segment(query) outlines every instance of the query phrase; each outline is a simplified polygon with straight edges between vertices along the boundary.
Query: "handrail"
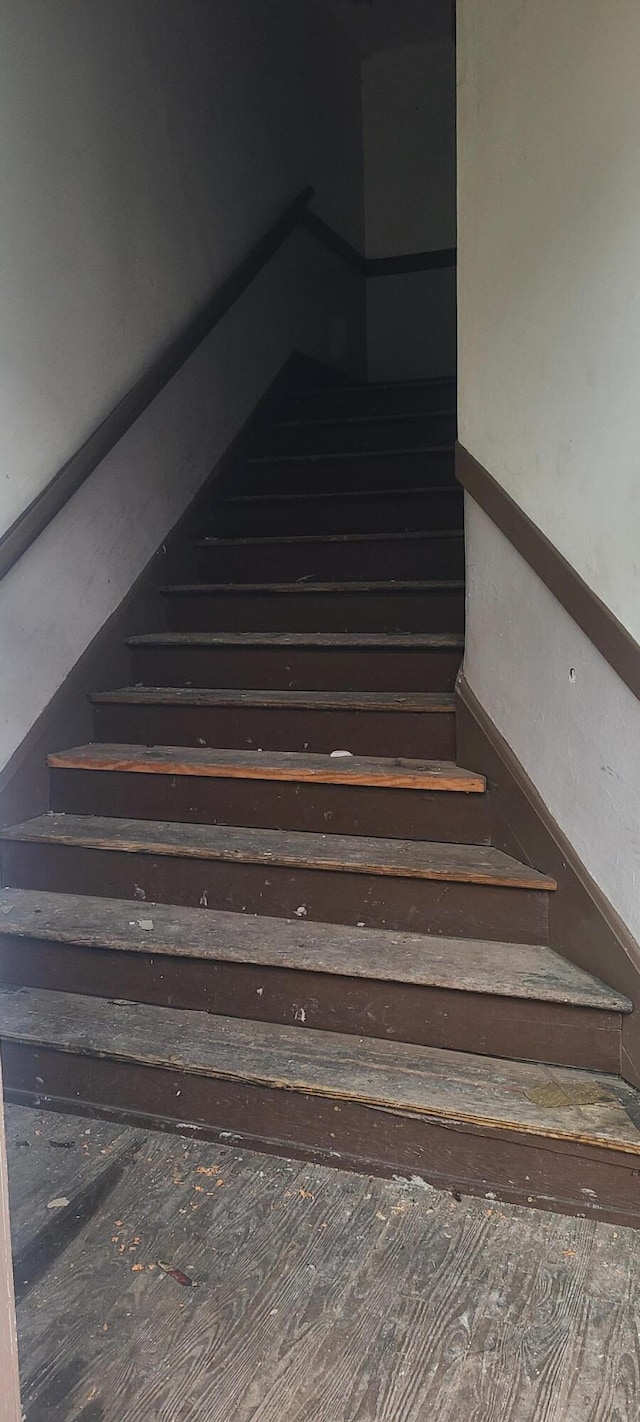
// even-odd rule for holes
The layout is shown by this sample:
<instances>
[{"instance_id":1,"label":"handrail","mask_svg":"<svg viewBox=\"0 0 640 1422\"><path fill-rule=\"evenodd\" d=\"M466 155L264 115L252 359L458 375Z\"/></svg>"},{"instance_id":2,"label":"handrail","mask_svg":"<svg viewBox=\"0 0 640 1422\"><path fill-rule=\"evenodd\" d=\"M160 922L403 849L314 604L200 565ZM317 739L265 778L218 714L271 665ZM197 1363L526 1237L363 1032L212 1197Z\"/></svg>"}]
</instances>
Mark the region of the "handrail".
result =
<instances>
[{"instance_id":1,"label":"handrail","mask_svg":"<svg viewBox=\"0 0 640 1422\"><path fill-rule=\"evenodd\" d=\"M0 538L0 580L4 577L178 371L186 360L210 333L299 223L303 213L315 190L308 185L297 196L184 327L43 489Z\"/></svg>"},{"instance_id":2,"label":"handrail","mask_svg":"<svg viewBox=\"0 0 640 1422\"><path fill-rule=\"evenodd\" d=\"M367 258L308 207L315 190L307 185L284 210L279 217L170 343L0 538L0 580L5 576L173 377L228 311L300 222L331 250L340 256L365 277L414 271L455 264L456 249L390 258Z\"/></svg>"}]
</instances>

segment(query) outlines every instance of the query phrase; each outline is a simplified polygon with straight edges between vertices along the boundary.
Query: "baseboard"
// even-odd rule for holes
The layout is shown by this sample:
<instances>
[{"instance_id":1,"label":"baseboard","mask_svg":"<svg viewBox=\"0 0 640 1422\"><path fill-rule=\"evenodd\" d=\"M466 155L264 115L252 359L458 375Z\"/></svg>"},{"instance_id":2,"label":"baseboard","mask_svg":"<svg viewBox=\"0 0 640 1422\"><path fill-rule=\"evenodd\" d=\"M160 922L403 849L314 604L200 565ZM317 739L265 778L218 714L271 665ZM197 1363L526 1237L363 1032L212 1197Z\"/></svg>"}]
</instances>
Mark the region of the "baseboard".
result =
<instances>
[{"instance_id":1,"label":"baseboard","mask_svg":"<svg viewBox=\"0 0 640 1422\"><path fill-rule=\"evenodd\" d=\"M45 812L49 806L47 754L55 749L66 748L92 740L92 714L88 699L90 692L126 684L130 681L130 655L125 640L141 632L163 629L163 600L158 594L162 585L188 580L192 540L201 530L200 517L214 486L229 487L249 441L255 422L262 416L266 405L288 391L307 385L329 385L331 369L314 359L295 352L284 364L186 510L144 568L131 589L84 652L0 774L0 826L5 826ZM334 376L337 383L344 377Z\"/></svg>"},{"instance_id":2,"label":"baseboard","mask_svg":"<svg viewBox=\"0 0 640 1422\"><path fill-rule=\"evenodd\" d=\"M583 865L521 765L462 675L456 689L457 755L459 762L485 774L489 785L493 843L553 877L558 881L558 892L551 896L549 940L551 948L630 997L636 1010L623 1021L621 1074L631 1083L640 1087L640 947Z\"/></svg>"}]
</instances>

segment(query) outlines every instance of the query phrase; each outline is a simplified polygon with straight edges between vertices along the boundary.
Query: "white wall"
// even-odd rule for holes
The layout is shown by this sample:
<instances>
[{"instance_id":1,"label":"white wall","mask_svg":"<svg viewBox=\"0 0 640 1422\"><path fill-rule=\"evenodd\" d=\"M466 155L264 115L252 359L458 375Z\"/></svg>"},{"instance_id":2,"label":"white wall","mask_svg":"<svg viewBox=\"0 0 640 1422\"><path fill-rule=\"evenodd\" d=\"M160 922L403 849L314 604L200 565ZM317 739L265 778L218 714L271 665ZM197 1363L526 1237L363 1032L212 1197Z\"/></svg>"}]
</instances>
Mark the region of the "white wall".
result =
<instances>
[{"instance_id":1,"label":"white wall","mask_svg":"<svg viewBox=\"0 0 640 1422\"><path fill-rule=\"evenodd\" d=\"M369 257L387 257L456 246L455 173L455 50L451 36L369 55L363 63L363 122L364 126L366 251ZM455 297L451 271L446 269L400 276L371 278L368 283L369 373L371 379L399 379L450 373L455 370Z\"/></svg>"},{"instance_id":2,"label":"white wall","mask_svg":"<svg viewBox=\"0 0 640 1422\"><path fill-rule=\"evenodd\" d=\"M0 533L7 528L229 270L307 182L317 187L316 210L349 240L363 246L360 56L322 0L49 0L0 0L0 195Z\"/></svg>"},{"instance_id":3,"label":"white wall","mask_svg":"<svg viewBox=\"0 0 640 1422\"><path fill-rule=\"evenodd\" d=\"M640 403L640 84L640 5L631 0L458 0L458 270L460 439L553 543L634 636L640 640ZM639 858L640 788L640 705L532 571L485 516L467 499L468 615L465 669L468 680L586 866L634 935L640 938Z\"/></svg>"},{"instance_id":4,"label":"white wall","mask_svg":"<svg viewBox=\"0 0 640 1422\"><path fill-rule=\"evenodd\" d=\"M589 872L633 934L640 942L640 704L549 590L480 508L467 496L465 503L467 566L467 612L465 674L471 688L519 760Z\"/></svg>"},{"instance_id":5,"label":"white wall","mask_svg":"<svg viewBox=\"0 0 640 1422\"><path fill-rule=\"evenodd\" d=\"M460 0L458 27L459 83L459 391L461 440L540 527L639 642L640 638L640 179L640 4L629 0Z\"/></svg>"},{"instance_id":6,"label":"white wall","mask_svg":"<svg viewBox=\"0 0 640 1422\"><path fill-rule=\"evenodd\" d=\"M373 258L455 246L455 199L456 185L455 152L455 48L450 38L373 54L363 61L363 117L365 164L365 218L367 255Z\"/></svg>"},{"instance_id":7,"label":"white wall","mask_svg":"<svg viewBox=\"0 0 640 1422\"><path fill-rule=\"evenodd\" d=\"M362 329L361 288L356 274L305 230L297 230L143 415L0 583L0 663L2 670L0 733L0 769L7 764L86 648L121 601L218 460L290 353L298 348L323 361L334 360L344 342L355 348Z\"/></svg>"},{"instance_id":8,"label":"white wall","mask_svg":"<svg viewBox=\"0 0 640 1422\"><path fill-rule=\"evenodd\" d=\"M0 0L0 530L9 525L306 183L316 186L316 210L353 242L363 242L360 55L320 0L48 0ZM128 592L294 347L352 369L363 364L364 297L362 280L306 232L298 229L213 333L0 585L0 770L9 761L85 649Z\"/></svg>"}]
</instances>

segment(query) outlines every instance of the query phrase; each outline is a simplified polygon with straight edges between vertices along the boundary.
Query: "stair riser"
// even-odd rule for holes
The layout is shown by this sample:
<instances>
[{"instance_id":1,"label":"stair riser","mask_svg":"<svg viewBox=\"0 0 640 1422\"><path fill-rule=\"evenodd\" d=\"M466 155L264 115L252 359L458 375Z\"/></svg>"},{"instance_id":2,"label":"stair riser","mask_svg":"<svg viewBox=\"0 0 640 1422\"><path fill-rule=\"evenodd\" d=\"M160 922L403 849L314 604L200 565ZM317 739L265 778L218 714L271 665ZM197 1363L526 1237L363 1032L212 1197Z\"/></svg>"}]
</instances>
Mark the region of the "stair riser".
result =
<instances>
[{"instance_id":1,"label":"stair riser","mask_svg":"<svg viewBox=\"0 0 640 1422\"><path fill-rule=\"evenodd\" d=\"M615 1073L619 1071L621 1031L620 1015L580 1008L367 979L340 977L325 973L103 949L0 937L0 971L3 983L57 990L63 982L68 991L109 999L116 993L125 1000L273 1023L366 1036L507 1058L511 1057Z\"/></svg>"},{"instance_id":2,"label":"stair riser","mask_svg":"<svg viewBox=\"0 0 640 1422\"><path fill-rule=\"evenodd\" d=\"M419 1176L437 1187L588 1217L639 1226L637 1158L618 1152L518 1134L426 1118L404 1117L355 1102L335 1102L330 1098L190 1075L169 1069L69 1054L7 1042L2 1049L5 1088L9 1101L108 1115L137 1124L196 1133L201 1138L232 1134L236 1144L377 1175Z\"/></svg>"},{"instance_id":3,"label":"stair riser","mask_svg":"<svg viewBox=\"0 0 640 1422\"><path fill-rule=\"evenodd\" d=\"M66 813L209 824L217 823L315 832L462 843L489 844L488 795L260 780L159 775L132 772L53 769L50 773L52 809Z\"/></svg>"},{"instance_id":4,"label":"stair riser","mask_svg":"<svg viewBox=\"0 0 640 1422\"><path fill-rule=\"evenodd\" d=\"M298 907L305 907L308 920L395 929L459 937L484 938L510 942L546 943L548 931L548 891L438 881L267 864L208 860L114 850L87 849L57 844L6 842L2 858L2 882L9 886L185 905L296 919Z\"/></svg>"},{"instance_id":5,"label":"stair riser","mask_svg":"<svg viewBox=\"0 0 640 1422\"><path fill-rule=\"evenodd\" d=\"M411 758L455 759L455 712L424 713L348 711L322 711L306 708L230 707L221 708L96 704L93 711L94 737L96 741L146 745L205 746L216 748L280 750L298 752L329 753L336 748L347 748L360 755L383 756L391 754Z\"/></svg>"},{"instance_id":6,"label":"stair riser","mask_svg":"<svg viewBox=\"0 0 640 1422\"><path fill-rule=\"evenodd\" d=\"M450 592L401 593L325 594L226 594L168 595L166 599L167 628L179 631L274 631L395 632L461 631L464 625L464 590Z\"/></svg>"},{"instance_id":7,"label":"stair riser","mask_svg":"<svg viewBox=\"0 0 640 1422\"><path fill-rule=\"evenodd\" d=\"M212 648L172 647L136 647L133 653L133 681L147 685L277 690L453 691L462 653L457 649L430 650L324 649L216 646Z\"/></svg>"},{"instance_id":8,"label":"stair riser","mask_svg":"<svg viewBox=\"0 0 640 1422\"><path fill-rule=\"evenodd\" d=\"M248 502L222 502L217 509L213 532L220 537L261 537L300 536L325 533L376 533L461 528L463 520L463 496L461 488L397 495L382 493L374 498L360 498L356 493L353 498L287 500Z\"/></svg>"},{"instance_id":9,"label":"stair riser","mask_svg":"<svg viewBox=\"0 0 640 1422\"><path fill-rule=\"evenodd\" d=\"M457 488L453 448L414 452L348 457L315 455L311 458L289 458L249 461L244 465L238 490L230 488L226 492L259 493L323 493L378 489L390 491L401 488L447 485Z\"/></svg>"},{"instance_id":10,"label":"stair riser","mask_svg":"<svg viewBox=\"0 0 640 1422\"><path fill-rule=\"evenodd\" d=\"M283 403L276 416L280 419L308 419L392 415L409 415L432 411L444 410L456 412L456 385L454 379L444 379L429 386L418 385L399 387L390 386L343 390L339 388L302 393Z\"/></svg>"},{"instance_id":11,"label":"stair riser","mask_svg":"<svg viewBox=\"0 0 640 1422\"><path fill-rule=\"evenodd\" d=\"M303 544L240 545L236 547L212 546L198 549L198 580L213 582L281 582L306 577L319 581L441 579L464 578L464 536L457 533L453 536L421 540L376 540L362 543L336 542Z\"/></svg>"},{"instance_id":12,"label":"stair riser","mask_svg":"<svg viewBox=\"0 0 640 1422\"><path fill-rule=\"evenodd\" d=\"M453 445L456 435L456 414L434 412L419 419L362 422L327 424L310 422L306 425L275 425L257 433L253 452L258 456L277 455L292 456L308 454L319 457L324 453L372 452L375 457L380 450L396 451L402 449L424 450L431 445Z\"/></svg>"}]
</instances>

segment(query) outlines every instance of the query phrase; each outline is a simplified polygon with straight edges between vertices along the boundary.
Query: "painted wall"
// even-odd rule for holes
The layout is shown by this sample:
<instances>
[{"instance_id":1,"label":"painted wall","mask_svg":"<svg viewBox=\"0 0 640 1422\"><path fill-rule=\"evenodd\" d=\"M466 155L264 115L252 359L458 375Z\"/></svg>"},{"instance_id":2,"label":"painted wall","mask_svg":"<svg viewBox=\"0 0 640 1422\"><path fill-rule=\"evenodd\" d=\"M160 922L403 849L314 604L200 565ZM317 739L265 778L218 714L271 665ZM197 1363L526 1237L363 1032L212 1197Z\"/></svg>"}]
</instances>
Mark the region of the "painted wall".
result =
<instances>
[{"instance_id":1,"label":"painted wall","mask_svg":"<svg viewBox=\"0 0 640 1422\"><path fill-rule=\"evenodd\" d=\"M178 0L0 0L0 193L0 532L5 530L282 209L307 182L317 187L316 210L352 242L363 245L360 55L322 0Z\"/></svg>"},{"instance_id":2,"label":"painted wall","mask_svg":"<svg viewBox=\"0 0 640 1422\"><path fill-rule=\"evenodd\" d=\"M511 495L636 638L640 639L640 565L637 552L640 496L640 154L637 142L640 108L636 58L640 50L640 9L634 0L536 0L458 0L458 205L459 421L461 441ZM486 517L467 499L468 616L465 667L467 679L597 883L635 936L640 938L639 856L640 788L640 706L558 603Z\"/></svg>"},{"instance_id":3,"label":"painted wall","mask_svg":"<svg viewBox=\"0 0 640 1422\"><path fill-rule=\"evenodd\" d=\"M640 7L635 0L535 0L460 0L458 27L459 85L459 255L460 439L493 474L640 642L640 400L640 88L637 63L640 52Z\"/></svg>"},{"instance_id":4,"label":"painted wall","mask_svg":"<svg viewBox=\"0 0 640 1422\"><path fill-rule=\"evenodd\" d=\"M368 55L363 62L363 123L364 127L366 251L370 257L391 256L456 246L455 167L455 50L451 36ZM455 368L455 284L448 270L374 279L368 281L369 369L370 379L401 379L453 372Z\"/></svg>"},{"instance_id":5,"label":"painted wall","mask_svg":"<svg viewBox=\"0 0 640 1422\"><path fill-rule=\"evenodd\" d=\"M154 402L0 583L0 663L3 667L0 728L0 770L11 760L7 775L14 772L24 738L87 647L117 607L224 452L290 353L297 349L329 363L357 350L363 329L362 281L340 258L326 251L309 232L298 229Z\"/></svg>"}]
</instances>

